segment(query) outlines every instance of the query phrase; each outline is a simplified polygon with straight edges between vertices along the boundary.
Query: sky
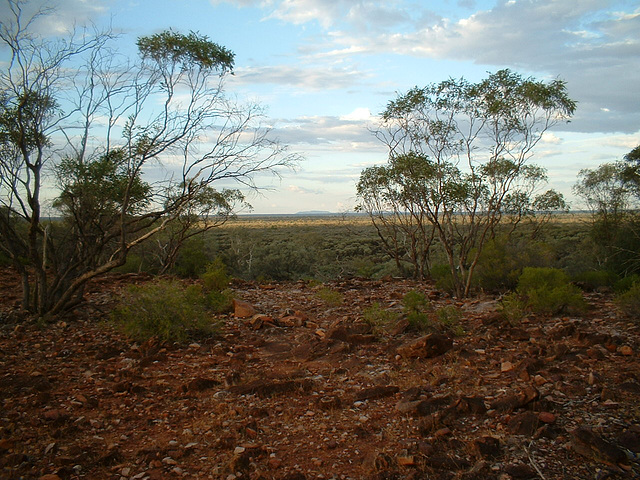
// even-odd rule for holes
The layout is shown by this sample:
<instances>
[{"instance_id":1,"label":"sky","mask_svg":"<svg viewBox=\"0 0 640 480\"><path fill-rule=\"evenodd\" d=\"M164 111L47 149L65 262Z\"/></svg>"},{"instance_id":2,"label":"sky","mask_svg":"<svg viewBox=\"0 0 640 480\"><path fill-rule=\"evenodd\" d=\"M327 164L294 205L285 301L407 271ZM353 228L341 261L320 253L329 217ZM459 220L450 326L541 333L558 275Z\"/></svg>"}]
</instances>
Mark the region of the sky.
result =
<instances>
[{"instance_id":1,"label":"sky","mask_svg":"<svg viewBox=\"0 0 640 480\"><path fill-rule=\"evenodd\" d=\"M537 147L531 161L548 169L549 186L565 194L574 209L582 206L570 191L580 170L620 159L640 142L640 5L638 1L576 0L445 0L441 1L387 0L58 0L55 4L58 15L45 26L52 33L88 23L111 26L122 34L118 41L120 50L135 55L135 38L169 29L184 32L195 31L235 52L234 75L227 78L225 90L230 94L263 105L276 138L304 157L295 170L282 170L280 179L258 178L263 193L249 197L255 214L280 214L313 211L347 212L355 206L355 185L363 168L386 162L388 151L370 132L387 103L411 88L462 76L473 83L504 67L539 80L563 79L570 97L579 103L571 123L556 126ZM6 1L0 0L0 16L6 17Z\"/></svg>"}]
</instances>

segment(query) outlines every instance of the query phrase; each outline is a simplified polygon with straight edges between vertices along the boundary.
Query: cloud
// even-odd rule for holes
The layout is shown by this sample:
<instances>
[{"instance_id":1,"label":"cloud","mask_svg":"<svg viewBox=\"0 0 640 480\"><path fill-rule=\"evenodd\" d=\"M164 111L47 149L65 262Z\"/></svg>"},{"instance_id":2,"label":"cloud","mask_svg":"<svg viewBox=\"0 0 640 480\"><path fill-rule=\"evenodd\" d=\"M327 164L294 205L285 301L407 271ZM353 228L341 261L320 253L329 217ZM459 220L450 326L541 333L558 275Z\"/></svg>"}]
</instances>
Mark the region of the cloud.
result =
<instances>
[{"instance_id":1,"label":"cloud","mask_svg":"<svg viewBox=\"0 0 640 480\"><path fill-rule=\"evenodd\" d=\"M289 192L296 194L305 195L321 195L325 193L323 190L319 189L310 189L303 187L295 185L289 185L286 190Z\"/></svg>"},{"instance_id":2,"label":"cloud","mask_svg":"<svg viewBox=\"0 0 640 480\"><path fill-rule=\"evenodd\" d=\"M418 29L404 32L399 31L367 37L346 30L333 33L331 45L326 47L325 52L338 57L354 51L370 54L383 52L418 57L464 61L472 61L477 64L528 72L547 79L559 77L566 81L569 95L579 102L577 113L568 130L588 132L634 132L640 130L640 38L637 34L640 30L640 11L609 11L611 3L604 0L587 0L579 2L560 2L552 0L533 1L502 1L490 10L479 11L463 19L445 19L427 24Z\"/></svg>"},{"instance_id":3,"label":"cloud","mask_svg":"<svg viewBox=\"0 0 640 480\"><path fill-rule=\"evenodd\" d=\"M85 0L61 0L53 3L45 0L36 0L21 4L21 21L23 25L30 19L39 12L45 13L35 19L32 31L46 35L57 34L63 35L71 31L75 28L87 24L97 15L106 13L111 2L89 2ZM0 17L5 22L11 22L15 17L7 1L0 2Z\"/></svg>"},{"instance_id":4,"label":"cloud","mask_svg":"<svg viewBox=\"0 0 640 480\"><path fill-rule=\"evenodd\" d=\"M294 86L306 90L324 91L328 89L343 89L352 87L361 82L368 75L351 67L325 67L276 65L270 66L244 67L236 69L233 77L228 80L230 84L263 84L268 83L281 85Z\"/></svg>"},{"instance_id":5,"label":"cloud","mask_svg":"<svg viewBox=\"0 0 640 480\"><path fill-rule=\"evenodd\" d=\"M348 119L343 117L327 116L308 116L276 121L273 133L279 140L288 145L297 146L303 145L307 148L315 146L321 146L323 150L338 152L346 151L353 152L373 152L378 153L384 151L383 145L369 132L370 123L368 118L355 118ZM363 115L362 109L357 109L349 115Z\"/></svg>"}]
</instances>

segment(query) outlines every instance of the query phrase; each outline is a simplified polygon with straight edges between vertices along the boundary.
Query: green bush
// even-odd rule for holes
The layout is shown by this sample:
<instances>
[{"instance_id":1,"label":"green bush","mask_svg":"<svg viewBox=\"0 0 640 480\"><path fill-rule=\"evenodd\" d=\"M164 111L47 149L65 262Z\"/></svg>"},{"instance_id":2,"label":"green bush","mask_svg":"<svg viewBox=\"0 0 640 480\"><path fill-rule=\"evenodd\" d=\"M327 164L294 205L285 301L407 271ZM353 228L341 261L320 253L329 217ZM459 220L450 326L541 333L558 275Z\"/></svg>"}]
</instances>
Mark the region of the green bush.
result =
<instances>
[{"instance_id":1,"label":"green bush","mask_svg":"<svg viewBox=\"0 0 640 480\"><path fill-rule=\"evenodd\" d=\"M615 272L604 270L593 270L582 272L574 276L574 281L580 284L587 290L593 291L605 287L612 287L619 281L619 277Z\"/></svg>"},{"instance_id":2,"label":"green bush","mask_svg":"<svg viewBox=\"0 0 640 480\"><path fill-rule=\"evenodd\" d=\"M525 267L519 279L517 292L526 298L527 305L533 312L541 314L555 314L565 312L579 312L584 311L586 306L580 289L571 283L567 274L561 269Z\"/></svg>"},{"instance_id":3,"label":"green bush","mask_svg":"<svg viewBox=\"0 0 640 480\"><path fill-rule=\"evenodd\" d=\"M431 308L430 302L424 293L412 290L405 294L402 301L407 319L411 328L422 331L434 326L429 314Z\"/></svg>"},{"instance_id":4,"label":"green bush","mask_svg":"<svg viewBox=\"0 0 640 480\"><path fill-rule=\"evenodd\" d=\"M228 276L226 266L220 257L217 257L214 261L206 266L205 272L200 275L205 291L210 292L220 292L228 288L231 281L229 274Z\"/></svg>"},{"instance_id":5,"label":"green bush","mask_svg":"<svg viewBox=\"0 0 640 480\"><path fill-rule=\"evenodd\" d=\"M636 283L640 283L640 275L636 274L630 275L625 277L621 279L615 284L614 289L619 295L631 289Z\"/></svg>"},{"instance_id":6,"label":"green bush","mask_svg":"<svg viewBox=\"0 0 640 480\"><path fill-rule=\"evenodd\" d=\"M616 303L622 312L626 315L637 319L640 318L640 281L637 281L625 292L619 295L616 299Z\"/></svg>"},{"instance_id":7,"label":"green bush","mask_svg":"<svg viewBox=\"0 0 640 480\"><path fill-rule=\"evenodd\" d=\"M462 316L460 309L453 305L447 305L436 310L436 316L441 326L451 333L456 336L460 336L464 334L464 331L460 323Z\"/></svg>"},{"instance_id":8,"label":"green bush","mask_svg":"<svg viewBox=\"0 0 640 480\"><path fill-rule=\"evenodd\" d=\"M437 288L445 291L451 293L455 292L455 285L453 276L451 272L450 266L447 264L435 264L431 269L431 277L435 282Z\"/></svg>"},{"instance_id":9,"label":"green bush","mask_svg":"<svg viewBox=\"0 0 640 480\"><path fill-rule=\"evenodd\" d=\"M327 304L331 306L338 306L342 304L344 300L344 296L336 290L324 286L315 291L315 296Z\"/></svg>"},{"instance_id":10,"label":"green bush","mask_svg":"<svg viewBox=\"0 0 640 480\"><path fill-rule=\"evenodd\" d=\"M500 314L510 325L514 326L520 323L525 314L527 305L517 293L511 292L503 297L500 303L498 310Z\"/></svg>"},{"instance_id":11,"label":"green bush","mask_svg":"<svg viewBox=\"0 0 640 480\"><path fill-rule=\"evenodd\" d=\"M211 259L207 252L207 247L202 237L199 236L188 239L181 248L179 252L174 265L171 271L178 276L185 278L196 278L204 272Z\"/></svg>"},{"instance_id":12,"label":"green bush","mask_svg":"<svg viewBox=\"0 0 640 480\"><path fill-rule=\"evenodd\" d=\"M210 335L217 331L218 325L207 308L207 302L200 286L194 285L185 287L182 283L174 280L163 280L139 286L133 284L127 288L121 299L120 303L114 310L112 314L113 319L120 324L124 332L137 341L143 342L155 336L163 341L184 341L195 336Z\"/></svg>"},{"instance_id":13,"label":"green bush","mask_svg":"<svg viewBox=\"0 0 640 480\"><path fill-rule=\"evenodd\" d=\"M375 329L380 329L385 327L397 320L398 315L394 312L383 308L379 302L374 302L371 306L366 308L363 312L363 319Z\"/></svg>"},{"instance_id":14,"label":"green bush","mask_svg":"<svg viewBox=\"0 0 640 480\"><path fill-rule=\"evenodd\" d=\"M519 238L509 238L502 236L487 242L482 251L473 279L473 285L481 288L486 291L499 292L511 290L516 288L518 281L524 267L543 267L550 266L552 255L550 247L545 243L531 241L529 237Z\"/></svg>"}]
</instances>

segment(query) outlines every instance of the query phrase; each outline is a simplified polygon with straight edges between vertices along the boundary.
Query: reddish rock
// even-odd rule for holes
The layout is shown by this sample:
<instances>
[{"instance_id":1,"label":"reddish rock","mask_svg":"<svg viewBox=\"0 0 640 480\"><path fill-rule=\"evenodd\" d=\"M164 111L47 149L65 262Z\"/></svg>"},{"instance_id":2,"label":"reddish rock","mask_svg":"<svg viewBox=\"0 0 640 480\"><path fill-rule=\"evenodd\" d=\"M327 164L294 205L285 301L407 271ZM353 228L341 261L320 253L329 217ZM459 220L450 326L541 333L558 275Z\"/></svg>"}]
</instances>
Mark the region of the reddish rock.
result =
<instances>
[{"instance_id":1,"label":"reddish rock","mask_svg":"<svg viewBox=\"0 0 640 480\"><path fill-rule=\"evenodd\" d=\"M552 413L548 412L540 412L538 416L539 420L544 423L548 424L552 424L556 421L556 417L557 416Z\"/></svg>"},{"instance_id":2,"label":"reddish rock","mask_svg":"<svg viewBox=\"0 0 640 480\"><path fill-rule=\"evenodd\" d=\"M399 387L395 386L375 386L370 388L366 388L356 393L355 398L358 401L379 399L387 397L394 395L399 391Z\"/></svg>"},{"instance_id":3,"label":"reddish rock","mask_svg":"<svg viewBox=\"0 0 640 480\"><path fill-rule=\"evenodd\" d=\"M576 452L594 461L614 466L627 463L627 457L623 450L609 442L605 440L588 428L581 427L571 431L571 444Z\"/></svg>"},{"instance_id":4,"label":"reddish rock","mask_svg":"<svg viewBox=\"0 0 640 480\"><path fill-rule=\"evenodd\" d=\"M439 356L447 352L453 348L453 340L447 336L437 333L432 333L399 347L396 352L403 357L408 358L431 358Z\"/></svg>"},{"instance_id":5,"label":"reddish rock","mask_svg":"<svg viewBox=\"0 0 640 480\"><path fill-rule=\"evenodd\" d=\"M235 299L233 299L234 316L238 318L249 318L257 313L255 307L252 305L250 303Z\"/></svg>"},{"instance_id":6,"label":"reddish rock","mask_svg":"<svg viewBox=\"0 0 640 480\"><path fill-rule=\"evenodd\" d=\"M489 436L486 436L473 440L471 450L478 456L483 458L488 459L494 458L500 455L501 451L500 442L497 438Z\"/></svg>"},{"instance_id":7,"label":"reddish rock","mask_svg":"<svg viewBox=\"0 0 640 480\"><path fill-rule=\"evenodd\" d=\"M538 415L530 411L526 411L511 418L508 424L508 429L512 434L519 435L531 436L535 433L539 426L540 422Z\"/></svg>"}]
</instances>

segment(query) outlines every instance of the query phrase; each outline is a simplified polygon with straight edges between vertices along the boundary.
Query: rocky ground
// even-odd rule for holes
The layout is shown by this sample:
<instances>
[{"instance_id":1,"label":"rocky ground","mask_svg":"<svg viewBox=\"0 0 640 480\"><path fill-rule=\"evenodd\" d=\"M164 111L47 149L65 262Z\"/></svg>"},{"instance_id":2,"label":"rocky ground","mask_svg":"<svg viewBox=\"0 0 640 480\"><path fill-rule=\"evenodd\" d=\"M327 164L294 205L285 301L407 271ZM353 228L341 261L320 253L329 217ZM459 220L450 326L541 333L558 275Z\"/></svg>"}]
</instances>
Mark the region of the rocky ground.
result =
<instances>
[{"instance_id":1,"label":"rocky ground","mask_svg":"<svg viewBox=\"0 0 640 480\"><path fill-rule=\"evenodd\" d=\"M180 346L149 342L139 346L120 334L106 320L119 288L126 283L145 281L137 276L113 276L92 285L86 303L70 315L44 327L18 318L14 312L19 292L12 272L1 272L0 293L4 299L0 321L0 465L2 478L77 479L395 479L595 479L640 477L640 324L619 317L609 294L589 293L590 312L580 317L529 317L513 327L496 315L496 299L487 296L459 303L424 284L396 280L382 281L354 280L324 285L340 293L340 303L331 305L318 296L318 288L305 283L235 284L235 296L250 305L238 303L236 315L225 317L221 335ZM383 308L400 311L402 295L415 288L426 293L436 308L453 304L463 310L459 336L406 330L404 322L373 328L362 320L362 312L377 301Z\"/></svg>"}]
</instances>

